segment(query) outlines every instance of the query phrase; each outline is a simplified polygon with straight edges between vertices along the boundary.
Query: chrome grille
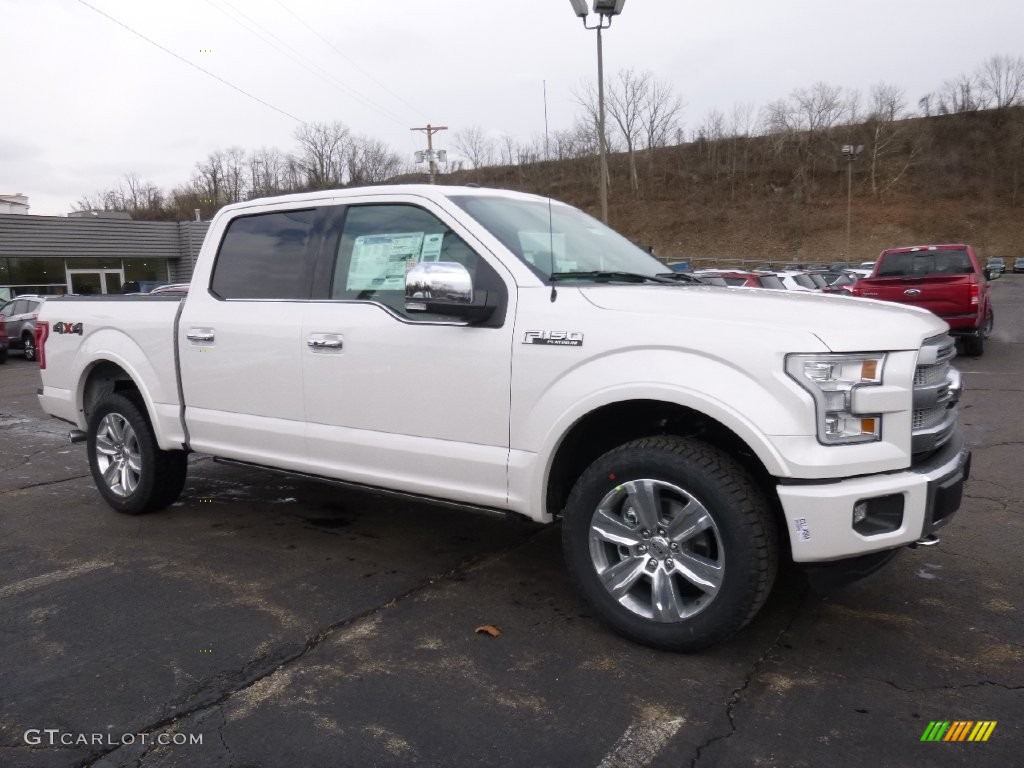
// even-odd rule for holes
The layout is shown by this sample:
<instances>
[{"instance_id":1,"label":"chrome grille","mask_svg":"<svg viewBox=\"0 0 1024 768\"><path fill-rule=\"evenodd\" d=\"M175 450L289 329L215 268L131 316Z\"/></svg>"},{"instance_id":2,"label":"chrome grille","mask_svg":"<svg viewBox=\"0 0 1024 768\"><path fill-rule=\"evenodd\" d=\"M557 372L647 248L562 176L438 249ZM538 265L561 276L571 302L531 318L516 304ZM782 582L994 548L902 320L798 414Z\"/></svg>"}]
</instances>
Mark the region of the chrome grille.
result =
<instances>
[{"instance_id":1,"label":"chrome grille","mask_svg":"<svg viewBox=\"0 0 1024 768\"><path fill-rule=\"evenodd\" d=\"M914 378L914 408L912 418L912 453L918 453L933 450L947 441L956 428L956 413L955 406L960 396L960 375L949 363L955 355L955 342L948 334L926 340L920 352Z\"/></svg>"}]
</instances>

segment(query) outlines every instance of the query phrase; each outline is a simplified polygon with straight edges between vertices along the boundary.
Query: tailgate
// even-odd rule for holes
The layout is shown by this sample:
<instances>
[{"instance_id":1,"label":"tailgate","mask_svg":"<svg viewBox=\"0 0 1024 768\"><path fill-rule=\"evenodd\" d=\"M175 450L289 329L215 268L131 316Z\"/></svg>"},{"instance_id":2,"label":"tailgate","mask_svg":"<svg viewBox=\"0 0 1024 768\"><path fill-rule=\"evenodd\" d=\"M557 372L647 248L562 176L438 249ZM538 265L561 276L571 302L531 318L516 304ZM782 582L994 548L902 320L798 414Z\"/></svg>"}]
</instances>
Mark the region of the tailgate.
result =
<instances>
[{"instance_id":1,"label":"tailgate","mask_svg":"<svg viewBox=\"0 0 1024 768\"><path fill-rule=\"evenodd\" d=\"M969 314L977 308L971 301L971 287L974 280L972 275L937 275L863 279L857 283L857 294L864 297L897 302L920 307L942 316Z\"/></svg>"}]
</instances>

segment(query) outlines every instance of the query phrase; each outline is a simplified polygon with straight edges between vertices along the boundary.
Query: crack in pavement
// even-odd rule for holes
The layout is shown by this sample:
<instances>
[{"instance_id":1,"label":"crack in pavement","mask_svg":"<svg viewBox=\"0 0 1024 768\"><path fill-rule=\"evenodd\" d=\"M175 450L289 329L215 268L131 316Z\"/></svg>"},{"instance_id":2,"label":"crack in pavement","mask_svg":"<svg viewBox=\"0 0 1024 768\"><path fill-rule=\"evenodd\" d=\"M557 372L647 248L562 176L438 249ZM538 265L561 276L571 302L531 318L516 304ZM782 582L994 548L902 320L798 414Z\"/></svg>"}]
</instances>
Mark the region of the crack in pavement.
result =
<instances>
[{"instance_id":1,"label":"crack in pavement","mask_svg":"<svg viewBox=\"0 0 1024 768\"><path fill-rule=\"evenodd\" d=\"M496 561L518 548L525 545L546 528L542 527L535 531L527 532L522 540L489 553L471 557L443 572L428 577L414 586L380 604L329 625L307 639L300 649L278 658L277 662L254 673L215 696L212 700L201 700L179 711L174 712L147 726L142 726L134 731L138 734L149 734L167 729L183 719L220 707L224 702L274 674L285 667L300 660L342 629L389 609L401 602L444 581L449 581L479 569L491 561ZM89 768L122 749L124 745L117 745L110 749L94 752L75 764L74 768ZM250 667L251 663L242 667L242 673Z\"/></svg>"},{"instance_id":2,"label":"crack in pavement","mask_svg":"<svg viewBox=\"0 0 1024 768\"><path fill-rule=\"evenodd\" d=\"M972 688L995 687L1010 691L1020 690L1024 690L1024 686L1010 686L993 681L985 680L974 683L928 687L912 688L904 687L890 680L881 680L874 678L865 678L866 680L891 686L897 690L907 693L921 693L943 691L960 690Z\"/></svg>"},{"instance_id":3,"label":"crack in pavement","mask_svg":"<svg viewBox=\"0 0 1024 768\"><path fill-rule=\"evenodd\" d=\"M726 703L725 713L729 722L729 732L712 736L699 745L690 764L690 768L696 768L705 750L715 743L726 740L736 733L737 728L734 716L734 712L744 691L748 688L753 679L761 670L771 654L780 647L783 639L790 631L797 620L803 613L809 590L805 587L798 603L785 627L781 629L774 640L751 666L741 685L733 689Z\"/></svg>"},{"instance_id":4,"label":"crack in pavement","mask_svg":"<svg viewBox=\"0 0 1024 768\"><path fill-rule=\"evenodd\" d=\"M90 477L90 474L82 474L54 480L41 482L4 490L0 490L0 496L6 495L32 489L54 485L71 481Z\"/></svg>"}]
</instances>

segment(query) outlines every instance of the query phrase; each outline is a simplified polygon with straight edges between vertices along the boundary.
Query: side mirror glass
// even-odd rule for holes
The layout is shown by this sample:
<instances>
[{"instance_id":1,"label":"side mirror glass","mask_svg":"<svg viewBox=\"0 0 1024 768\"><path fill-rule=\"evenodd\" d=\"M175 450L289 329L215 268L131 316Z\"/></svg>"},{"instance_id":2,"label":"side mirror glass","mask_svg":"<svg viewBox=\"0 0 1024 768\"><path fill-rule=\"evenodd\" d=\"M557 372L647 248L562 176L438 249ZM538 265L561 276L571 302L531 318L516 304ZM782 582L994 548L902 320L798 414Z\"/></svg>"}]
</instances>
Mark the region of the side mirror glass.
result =
<instances>
[{"instance_id":1,"label":"side mirror glass","mask_svg":"<svg viewBox=\"0 0 1024 768\"><path fill-rule=\"evenodd\" d=\"M497 305L495 299L488 292L474 290L472 278L464 265L457 262L424 262L416 264L406 275L405 286L405 307L407 312L414 313L420 312L453 316L476 322L486 320L494 311Z\"/></svg>"},{"instance_id":2,"label":"side mirror glass","mask_svg":"<svg viewBox=\"0 0 1024 768\"><path fill-rule=\"evenodd\" d=\"M990 268L986 268L985 271L986 278L989 280L993 280L999 278L1001 275L1001 270Z\"/></svg>"}]
</instances>

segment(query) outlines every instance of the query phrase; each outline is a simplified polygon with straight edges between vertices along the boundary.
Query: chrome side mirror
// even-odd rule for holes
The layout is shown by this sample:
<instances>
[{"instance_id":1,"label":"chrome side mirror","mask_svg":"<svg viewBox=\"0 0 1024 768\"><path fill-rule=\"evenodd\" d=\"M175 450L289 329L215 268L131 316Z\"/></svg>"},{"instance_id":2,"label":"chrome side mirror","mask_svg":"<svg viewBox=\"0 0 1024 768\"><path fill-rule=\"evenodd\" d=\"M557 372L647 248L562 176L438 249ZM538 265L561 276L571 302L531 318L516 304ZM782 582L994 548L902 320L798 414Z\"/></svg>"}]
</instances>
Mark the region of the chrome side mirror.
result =
<instances>
[{"instance_id":1,"label":"chrome side mirror","mask_svg":"<svg viewBox=\"0 0 1024 768\"><path fill-rule=\"evenodd\" d=\"M486 320L494 311L496 304L488 292L475 291L470 273L463 264L456 262L421 262L412 267L405 276L405 307L407 312L414 313L421 312L452 316L474 321Z\"/></svg>"}]
</instances>

